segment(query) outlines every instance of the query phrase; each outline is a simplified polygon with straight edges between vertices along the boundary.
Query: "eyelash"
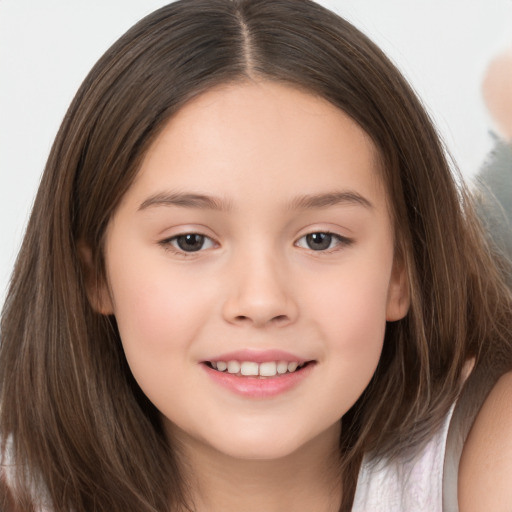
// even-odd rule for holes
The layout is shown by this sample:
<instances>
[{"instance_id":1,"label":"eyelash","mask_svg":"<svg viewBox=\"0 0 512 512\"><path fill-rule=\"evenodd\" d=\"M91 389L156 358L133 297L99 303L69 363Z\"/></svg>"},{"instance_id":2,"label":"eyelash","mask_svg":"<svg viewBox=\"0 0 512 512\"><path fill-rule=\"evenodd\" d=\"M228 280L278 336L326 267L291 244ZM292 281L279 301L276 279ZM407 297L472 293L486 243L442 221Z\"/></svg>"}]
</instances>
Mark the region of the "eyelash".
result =
<instances>
[{"instance_id":1,"label":"eyelash","mask_svg":"<svg viewBox=\"0 0 512 512\"><path fill-rule=\"evenodd\" d=\"M331 253L341 249L341 248L350 246L353 242L353 240L335 233L327 231L315 231L302 236L295 243L296 246L309 250L310 250L316 253ZM329 243L327 248L323 249L314 249L310 247L304 247L299 244L300 240L315 236L316 235L322 235L328 238ZM331 247L333 241L337 242Z\"/></svg>"},{"instance_id":2,"label":"eyelash","mask_svg":"<svg viewBox=\"0 0 512 512\"><path fill-rule=\"evenodd\" d=\"M314 231L299 238L294 245L301 248L317 253L331 253L336 251L343 247L349 247L353 242L353 240L328 231ZM207 249L214 247L216 243L212 238L197 232L182 233L158 242L165 250L170 251L181 256L188 257L194 254L205 250L204 244L207 240L210 245ZM320 249L314 249L310 246L305 246L298 244L302 239L306 240L306 245L308 244L307 237L313 237L316 235L321 235L328 240L328 246ZM188 251L180 247L180 239L184 239L192 236L201 238L200 247L194 250ZM334 246L331 245L335 242Z\"/></svg>"},{"instance_id":3,"label":"eyelash","mask_svg":"<svg viewBox=\"0 0 512 512\"><path fill-rule=\"evenodd\" d=\"M190 232L186 233L183 233L163 240L158 243L166 250L171 251L176 254L187 257L195 253L200 252L204 249L204 242L207 241L211 244L210 248L216 245L216 242L212 238L197 232ZM203 243L201 245L197 250L187 251L180 247L179 248L180 239L184 239L191 236L200 237Z\"/></svg>"}]
</instances>

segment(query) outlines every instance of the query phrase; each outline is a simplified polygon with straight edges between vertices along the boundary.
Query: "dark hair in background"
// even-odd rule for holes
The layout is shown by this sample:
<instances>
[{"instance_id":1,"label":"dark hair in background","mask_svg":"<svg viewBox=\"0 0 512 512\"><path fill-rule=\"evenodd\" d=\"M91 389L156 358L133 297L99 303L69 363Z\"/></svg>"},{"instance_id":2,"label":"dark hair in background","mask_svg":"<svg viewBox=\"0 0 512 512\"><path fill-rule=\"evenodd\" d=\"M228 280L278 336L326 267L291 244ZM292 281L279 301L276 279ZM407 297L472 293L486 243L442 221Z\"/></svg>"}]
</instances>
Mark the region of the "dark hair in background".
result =
<instances>
[{"instance_id":1,"label":"dark hair in background","mask_svg":"<svg viewBox=\"0 0 512 512\"><path fill-rule=\"evenodd\" d=\"M180 480L179 450L164 436L158 412L138 388L126 364L114 318L97 314L89 304L85 284L104 279L103 240L109 219L134 178L146 151L172 114L192 98L217 85L237 81L265 79L291 85L324 98L350 115L371 137L379 150L396 230L396 253L407 267L413 300L407 318L388 325L381 361L372 382L343 420L340 454L343 467L344 509L349 511L361 456L368 451L378 456L394 456L420 444L439 423L459 391L463 365L469 356L477 357L477 369L494 355L502 364L489 379L490 384L510 365L512 330L510 294L486 248L463 187L454 182L436 132L410 87L380 50L349 23L309 0L182 0L161 9L139 22L106 52L87 77L66 114L50 155L15 269L2 317L0 359L0 428L5 446L18 470L8 477L14 500L23 512L31 509L34 488L43 488L55 512L109 512L182 510L187 500L186 483ZM77 245L90 246L97 275L84 274Z\"/></svg>"}]
</instances>

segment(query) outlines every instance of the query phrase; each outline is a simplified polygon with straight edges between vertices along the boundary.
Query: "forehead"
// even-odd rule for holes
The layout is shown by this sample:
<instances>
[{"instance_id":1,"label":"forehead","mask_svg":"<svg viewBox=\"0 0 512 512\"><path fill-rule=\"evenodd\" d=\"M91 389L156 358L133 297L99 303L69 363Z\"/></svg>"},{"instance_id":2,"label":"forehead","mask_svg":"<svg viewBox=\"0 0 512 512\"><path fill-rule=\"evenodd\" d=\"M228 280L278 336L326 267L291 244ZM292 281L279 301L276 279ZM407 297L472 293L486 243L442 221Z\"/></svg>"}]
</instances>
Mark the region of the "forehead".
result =
<instances>
[{"instance_id":1,"label":"forehead","mask_svg":"<svg viewBox=\"0 0 512 512\"><path fill-rule=\"evenodd\" d=\"M198 190L228 197L235 203L239 195L260 195L270 199L281 193L289 196L320 193L336 188L358 189L359 192L376 196L378 201L386 200L383 190L378 151L368 135L347 115L326 100L289 86L265 81L229 84L217 87L190 101L171 118L147 152L138 175L128 195L136 194L140 199L161 189Z\"/></svg>"}]
</instances>

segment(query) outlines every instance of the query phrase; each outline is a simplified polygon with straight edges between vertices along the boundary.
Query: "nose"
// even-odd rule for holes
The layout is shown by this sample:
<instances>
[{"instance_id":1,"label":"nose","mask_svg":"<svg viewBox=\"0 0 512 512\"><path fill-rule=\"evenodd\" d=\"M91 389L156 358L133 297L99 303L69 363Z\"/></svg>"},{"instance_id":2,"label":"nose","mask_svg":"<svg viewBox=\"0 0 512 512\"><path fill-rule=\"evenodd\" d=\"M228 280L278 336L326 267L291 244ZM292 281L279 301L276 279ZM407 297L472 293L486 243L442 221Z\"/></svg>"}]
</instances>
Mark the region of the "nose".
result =
<instances>
[{"instance_id":1,"label":"nose","mask_svg":"<svg viewBox=\"0 0 512 512\"><path fill-rule=\"evenodd\" d=\"M238 325L252 325L256 327L277 326L284 326L295 322L298 314L298 307L292 291L292 283L289 274L272 254L264 255L260 254L242 258L237 262L233 262L228 277L228 294L223 305L223 318L230 323Z\"/></svg>"}]
</instances>

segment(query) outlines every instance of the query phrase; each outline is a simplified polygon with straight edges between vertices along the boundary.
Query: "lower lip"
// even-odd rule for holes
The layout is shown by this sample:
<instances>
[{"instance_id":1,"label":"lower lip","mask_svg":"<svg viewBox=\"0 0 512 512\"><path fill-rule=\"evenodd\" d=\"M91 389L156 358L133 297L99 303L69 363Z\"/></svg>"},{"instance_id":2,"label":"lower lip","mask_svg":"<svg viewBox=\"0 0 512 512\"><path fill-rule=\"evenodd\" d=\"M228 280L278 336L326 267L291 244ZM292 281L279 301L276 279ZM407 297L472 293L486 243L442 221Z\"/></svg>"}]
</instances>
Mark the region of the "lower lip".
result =
<instances>
[{"instance_id":1,"label":"lower lip","mask_svg":"<svg viewBox=\"0 0 512 512\"><path fill-rule=\"evenodd\" d=\"M299 385L299 383L309 376L315 364L311 362L301 369L292 373L288 373L271 377L260 378L253 376L237 376L226 372L222 372L215 370L204 364L202 365L206 372L216 383L231 391L236 394L249 398L270 398L284 393Z\"/></svg>"}]
</instances>

